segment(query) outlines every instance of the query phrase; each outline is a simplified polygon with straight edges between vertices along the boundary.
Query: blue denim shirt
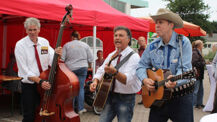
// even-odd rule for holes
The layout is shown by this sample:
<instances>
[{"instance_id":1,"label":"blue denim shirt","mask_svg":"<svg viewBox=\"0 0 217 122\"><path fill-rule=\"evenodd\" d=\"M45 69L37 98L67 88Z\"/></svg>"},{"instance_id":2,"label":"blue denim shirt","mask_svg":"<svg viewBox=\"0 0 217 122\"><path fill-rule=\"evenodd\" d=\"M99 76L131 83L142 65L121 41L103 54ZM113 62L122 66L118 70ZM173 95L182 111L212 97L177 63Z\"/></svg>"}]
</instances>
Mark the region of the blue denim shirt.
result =
<instances>
[{"instance_id":1,"label":"blue denim shirt","mask_svg":"<svg viewBox=\"0 0 217 122\"><path fill-rule=\"evenodd\" d=\"M139 62L138 67L136 71L136 74L140 81L144 81L142 80L148 77L147 76L146 70L150 68L161 69L169 69L172 73L172 75L177 75L182 74L181 63L180 49L179 42L177 39L177 33L173 31L172 36L168 44L166 45L165 45L160 37L156 39L151 43L148 46L142 55L142 56ZM183 71L185 72L191 70L192 68L191 59L192 61L192 49L191 44L188 38L184 36L183 35L182 45L183 51L182 49L183 54L182 52L183 58L182 56ZM177 86L187 83L190 80L178 80L177 82Z\"/></svg>"}]
</instances>

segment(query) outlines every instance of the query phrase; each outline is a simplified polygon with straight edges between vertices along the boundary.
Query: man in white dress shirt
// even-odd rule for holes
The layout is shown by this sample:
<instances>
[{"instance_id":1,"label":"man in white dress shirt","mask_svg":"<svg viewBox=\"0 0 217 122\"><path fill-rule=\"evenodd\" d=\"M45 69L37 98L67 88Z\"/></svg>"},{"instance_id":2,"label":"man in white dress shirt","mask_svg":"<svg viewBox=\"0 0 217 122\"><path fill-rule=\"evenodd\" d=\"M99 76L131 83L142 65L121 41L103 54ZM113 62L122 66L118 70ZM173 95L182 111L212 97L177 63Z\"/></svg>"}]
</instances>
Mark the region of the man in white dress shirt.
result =
<instances>
[{"instance_id":1,"label":"man in white dress shirt","mask_svg":"<svg viewBox=\"0 0 217 122\"><path fill-rule=\"evenodd\" d=\"M132 54L132 55L117 71L117 69L113 67L116 66L118 58L117 58L112 61L110 66L108 66L108 63L111 57L118 51L119 55L121 55L120 61L122 61L127 55L133 51L133 49L129 47L131 40L131 33L129 29L125 27L121 26L119 26L114 29L114 43L116 50L109 54L107 58L105 60L102 66L98 68L96 74L93 78L93 82L90 86L90 91L95 91L97 85L102 78L103 74L105 73L112 74L115 79L115 86L114 90L109 93L105 106L100 116L100 122L110 122L117 116L119 122L131 122L133 115L133 110L135 103L135 93L137 93L141 88L141 83L136 76L136 69L138 62L140 59L139 55L136 53Z\"/></svg>"},{"instance_id":2,"label":"man in white dress shirt","mask_svg":"<svg viewBox=\"0 0 217 122\"><path fill-rule=\"evenodd\" d=\"M39 95L37 91L36 86L38 83L43 89L47 90L51 88L51 85L46 81L39 78L40 74L40 72L46 70L50 64L50 67L53 59L54 53L53 47L50 47L49 42L45 38L39 37L38 36L38 35L40 31L40 22L38 19L34 18L27 18L24 23L24 26L26 30L27 36L23 38L16 43L15 50L15 55L17 63L18 69L18 76L23 78L21 82L22 92L21 97L22 95L22 110L23 118L22 122L34 122L35 116L35 109L38 104L39 106ZM57 54L61 55L62 50L59 46L55 51ZM38 62L37 61L36 57L38 57L39 61ZM38 55L38 56L35 55L37 51ZM41 65L39 67L39 62L40 62Z\"/></svg>"}]
</instances>

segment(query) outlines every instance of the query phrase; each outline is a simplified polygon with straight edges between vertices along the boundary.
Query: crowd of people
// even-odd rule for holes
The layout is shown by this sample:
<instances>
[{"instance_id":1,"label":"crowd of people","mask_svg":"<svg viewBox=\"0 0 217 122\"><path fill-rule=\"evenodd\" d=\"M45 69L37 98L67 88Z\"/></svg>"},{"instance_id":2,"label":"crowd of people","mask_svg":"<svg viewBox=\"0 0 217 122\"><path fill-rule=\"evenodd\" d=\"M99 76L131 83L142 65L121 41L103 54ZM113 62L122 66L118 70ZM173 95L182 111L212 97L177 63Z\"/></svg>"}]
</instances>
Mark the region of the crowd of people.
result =
<instances>
[{"instance_id":1,"label":"crowd of people","mask_svg":"<svg viewBox=\"0 0 217 122\"><path fill-rule=\"evenodd\" d=\"M96 73L93 77L90 86L90 91L95 92L105 77L104 74L108 74L112 77L110 90L103 109L100 115L99 122L111 122L116 116L119 122L131 122L133 117L136 95L139 91L142 95L141 86L144 86L151 94L158 90L158 86L155 79L150 78L147 70L150 69L154 71L161 69L164 71L170 71L170 75L164 78L169 80L163 85L164 90L171 90L186 84L190 82L190 79L172 80L172 77L182 74L193 69L195 69L196 74L193 93L186 94L182 96L164 101L160 101L160 105L153 105L150 107L149 122L167 122L169 119L175 122L193 122L194 120L193 108L204 108L203 99L204 91L203 86L204 72L206 63L202 54L203 43L200 39L195 41L191 44L190 40L185 36L176 33L174 29L183 27L183 21L180 16L167 9L159 9L156 15L151 16L156 25L155 29L158 36L154 41L147 45L145 37L141 36L138 39L139 47L137 53L130 47L132 35L130 29L121 25L114 28L113 42L116 49L112 52L104 59L102 50L97 50L96 69ZM64 62L69 70L75 74L78 77L80 89L77 96L71 101L74 109L78 114L82 114L87 111L84 107L84 90L85 80L87 76L88 68L93 68L94 57L90 48L86 43L80 41L80 35L78 31L72 31L71 38L63 47L59 47L54 50L49 44L49 41L39 35L41 25L39 19L30 17L25 20L24 25L27 35L16 43L15 50L15 55L18 68L18 76L23 78L21 82L22 91L21 95L22 103L22 108L23 122L34 122L36 109L40 102L40 96L37 90L37 86L40 86L43 90L48 90L52 88L50 82L39 77L42 72L48 69L48 67L52 65L53 58L55 53L58 54L60 60ZM215 80L217 80L217 53L212 63ZM216 91L214 106L212 113L217 113L217 93ZM140 103L144 102L144 98Z\"/></svg>"}]
</instances>

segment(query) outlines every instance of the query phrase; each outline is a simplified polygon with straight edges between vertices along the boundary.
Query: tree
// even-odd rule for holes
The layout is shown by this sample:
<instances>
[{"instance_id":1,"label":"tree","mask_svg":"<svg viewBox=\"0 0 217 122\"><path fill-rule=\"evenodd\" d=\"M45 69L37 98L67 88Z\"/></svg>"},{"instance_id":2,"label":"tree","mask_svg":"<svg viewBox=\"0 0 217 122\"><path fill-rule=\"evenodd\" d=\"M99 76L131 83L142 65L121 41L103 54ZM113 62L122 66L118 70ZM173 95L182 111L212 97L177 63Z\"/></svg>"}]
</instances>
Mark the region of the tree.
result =
<instances>
[{"instance_id":1,"label":"tree","mask_svg":"<svg viewBox=\"0 0 217 122\"><path fill-rule=\"evenodd\" d=\"M211 23L213 28L214 28L213 33L217 33L217 21L214 21Z\"/></svg>"},{"instance_id":2,"label":"tree","mask_svg":"<svg viewBox=\"0 0 217 122\"><path fill-rule=\"evenodd\" d=\"M212 27L212 23L207 20L209 17L208 11L210 7L207 5L201 0L165 0L163 1L168 1L167 8L168 8L172 11L180 15L180 17L184 20L195 24L198 25L208 33L212 33L212 32L217 29L213 26ZM198 39L204 40L204 39L200 37L196 37L192 38L191 36L190 40L193 40L191 41Z\"/></svg>"}]
</instances>

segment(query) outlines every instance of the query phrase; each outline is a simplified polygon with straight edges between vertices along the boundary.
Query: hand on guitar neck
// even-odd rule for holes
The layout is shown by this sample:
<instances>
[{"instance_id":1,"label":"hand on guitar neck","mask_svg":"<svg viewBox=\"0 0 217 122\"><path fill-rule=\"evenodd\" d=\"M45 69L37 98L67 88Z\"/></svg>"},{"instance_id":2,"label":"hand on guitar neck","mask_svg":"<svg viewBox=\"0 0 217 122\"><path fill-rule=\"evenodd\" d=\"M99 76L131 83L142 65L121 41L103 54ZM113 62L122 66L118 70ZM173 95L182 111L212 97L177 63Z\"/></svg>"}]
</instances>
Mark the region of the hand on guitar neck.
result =
<instances>
[{"instance_id":1,"label":"hand on guitar neck","mask_svg":"<svg viewBox=\"0 0 217 122\"><path fill-rule=\"evenodd\" d=\"M157 86L155 83L157 83L155 81L149 78L145 78L143 81L144 86L148 89L146 90L153 91L157 90L158 87ZM165 86L168 88L175 88L176 84L176 81L171 81L169 80L169 81L165 83ZM162 79L161 78L161 77L156 76L156 81L164 80ZM172 78L173 76L174 75L170 75L166 78L168 79Z\"/></svg>"},{"instance_id":2,"label":"hand on guitar neck","mask_svg":"<svg viewBox=\"0 0 217 122\"><path fill-rule=\"evenodd\" d=\"M175 88L177 82L175 81L171 81L169 80L169 81L165 83L165 86L168 88ZM166 78L168 79L172 78L173 76L174 75L170 75Z\"/></svg>"},{"instance_id":3,"label":"hand on guitar neck","mask_svg":"<svg viewBox=\"0 0 217 122\"><path fill-rule=\"evenodd\" d=\"M118 49L117 50L113 56L111 57L110 61L106 64L104 68L104 72L108 74L114 74L118 71L111 65L111 63L115 58L117 58L120 53L120 51L122 50ZM93 92L95 91L99 82L99 79L94 79L92 84L90 84L90 91ZM104 78L104 73L103 76ZM101 78L100 80L102 80Z\"/></svg>"}]
</instances>

